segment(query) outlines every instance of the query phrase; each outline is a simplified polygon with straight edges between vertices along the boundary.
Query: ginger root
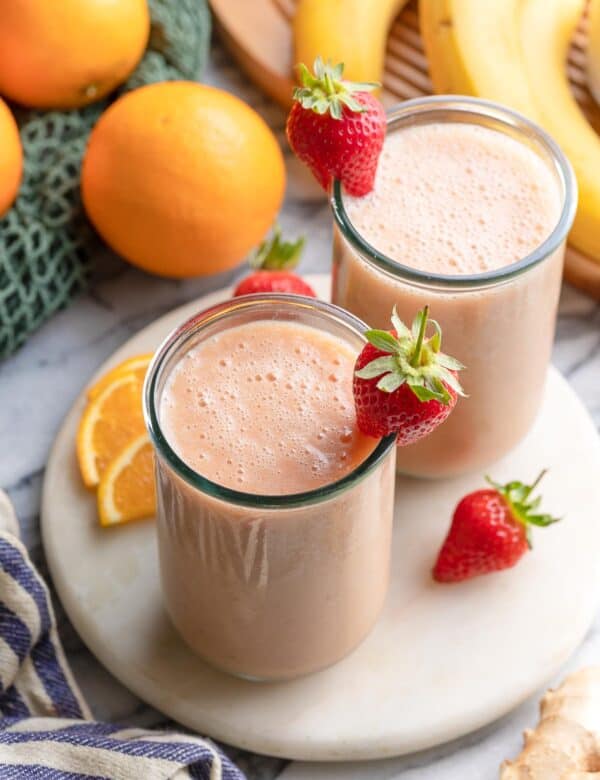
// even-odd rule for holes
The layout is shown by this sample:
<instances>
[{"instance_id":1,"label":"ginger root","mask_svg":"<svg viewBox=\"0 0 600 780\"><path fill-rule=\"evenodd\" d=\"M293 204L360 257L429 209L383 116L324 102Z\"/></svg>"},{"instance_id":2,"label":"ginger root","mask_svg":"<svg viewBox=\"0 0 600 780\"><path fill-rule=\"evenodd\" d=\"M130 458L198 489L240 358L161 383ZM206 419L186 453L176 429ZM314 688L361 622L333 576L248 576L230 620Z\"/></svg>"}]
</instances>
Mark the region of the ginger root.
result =
<instances>
[{"instance_id":1,"label":"ginger root","mask_svg":"<svg viewBox=\"0 0 600 780\"><path fill-rule=\"evenodd\" d=\"M588 667L568 676L559 688L547 692L540 703L540 720L535 730L527 730L524 734L524 747L520 755L513 761L505 761L501 767L500 780L600 780L600 667Z\"/></svg>"}]
</instances>

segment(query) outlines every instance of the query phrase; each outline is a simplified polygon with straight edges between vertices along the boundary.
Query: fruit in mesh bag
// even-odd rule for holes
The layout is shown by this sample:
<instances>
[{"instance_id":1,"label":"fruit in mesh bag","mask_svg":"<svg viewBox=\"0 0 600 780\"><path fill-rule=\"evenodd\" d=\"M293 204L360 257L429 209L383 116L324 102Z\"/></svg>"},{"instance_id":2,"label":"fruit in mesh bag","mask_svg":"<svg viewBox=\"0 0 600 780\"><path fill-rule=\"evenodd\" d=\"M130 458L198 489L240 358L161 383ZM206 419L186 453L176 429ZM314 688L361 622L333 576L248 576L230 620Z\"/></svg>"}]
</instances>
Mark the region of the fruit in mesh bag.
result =
<instances>
[{"instance_id":1,"label":"fruit in mesh bag","mask_svg":"<svg viewBox=\"0 0 600 780\"><path fill-rule=\"evenodd\" d=\"M147 0L59 0L11 0L2 3L0 27L0 94L29 107L66 109L83 106L103 98L127 79L142 57L149 37L150 19Z\"/></svg>"},{"instance_id":2,"label":"fruit in mesh bag","mask_svg":"<svg viewBox=\"0 0 600 780\"><path fill-rule=\"evenodd\" d=\"M222 90L192 82L160 82L129 92L111 105L101 117L92 132L82 166L82 195L86 212L99 233L118 254L146 271L168 277L190 277L226 271L236 265L261 241L273 223L282 201L285 187L285 170L282 153L274 136L262 118L240 99Z\"/></svg>"},{"instance_id":3,"label":"fruit in mesh bag","mask_svg":"<svg viewBox=\"0 0 600 780\"><path fill-rule=\"evenodd\" d=\"M17 194L21 179L23 162L22 149L18 129L13 116L7 105L0 98L0 218L10 208Z\"/></svg>"}]
</instances>

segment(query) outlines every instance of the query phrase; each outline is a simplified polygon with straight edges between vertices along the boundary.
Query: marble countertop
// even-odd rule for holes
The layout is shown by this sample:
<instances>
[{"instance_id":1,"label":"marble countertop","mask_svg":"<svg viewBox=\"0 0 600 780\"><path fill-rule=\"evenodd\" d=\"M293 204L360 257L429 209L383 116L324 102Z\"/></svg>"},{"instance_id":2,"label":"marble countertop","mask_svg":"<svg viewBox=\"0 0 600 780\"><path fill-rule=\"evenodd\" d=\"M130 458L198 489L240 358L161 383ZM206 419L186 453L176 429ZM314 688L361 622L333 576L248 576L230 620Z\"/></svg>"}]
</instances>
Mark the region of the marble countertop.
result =
<instances>
[{"instance_id":1,"label":"marble countertop","mask_svg":"<svg viewBox=\"0 0 600 780\"><path fill-rule=\"evenodd\" d=\"M138 272L105 250L98 256L99 278L92 290L54 318L35 334L22 350L0 365L0 434L2 441L0 485L8 491L19 516L23 537L42 573L47 575L39 529L40 492L48 452L63 417L92 373L120 344L152 320L187 301L227 284L244 273L243 269L217 277L184 281L164 280ZM500 762L520 749L522 728L537 722L537 696L506 717L483 730L433 750L395 760L356 765L333 765L293 764L226 748L247 774L250 780L401 780L482 780L496 777ZM564 373L600 428L600 305L564 285L553 362ZM97 718L122 721L141 726L168 725L167 718L140 702L105 671L85 648L57 602L59 630L75 674ZM309 238L302 268L303 272L325 272L330 262L331 223L328 207L316 186L286 150L290 184L280 221L290 235L306 234ZM213 51L207 81L239 94L263 115L283 143L284 114L250 86L218 45ZM600 616L567 668L575 668L600 659Z\"/></svg>"}]
</instances>

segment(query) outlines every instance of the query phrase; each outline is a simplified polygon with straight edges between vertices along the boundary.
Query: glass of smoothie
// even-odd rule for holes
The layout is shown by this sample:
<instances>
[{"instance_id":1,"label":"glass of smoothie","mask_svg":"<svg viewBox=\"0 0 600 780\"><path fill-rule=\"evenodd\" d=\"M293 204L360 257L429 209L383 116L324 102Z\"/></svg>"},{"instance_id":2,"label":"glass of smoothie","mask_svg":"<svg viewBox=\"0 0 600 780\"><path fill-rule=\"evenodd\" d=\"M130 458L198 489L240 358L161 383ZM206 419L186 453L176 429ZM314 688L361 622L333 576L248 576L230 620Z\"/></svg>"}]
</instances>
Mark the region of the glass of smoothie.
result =
<instances>
[{"instance_id":1,"label":"glass of smoothie","mask_svg":"<svg viewBox=\"0 0 600 780\"><path fill-rule=\"evenodd\" d=\"M407 101L388 114L388 128L373 191L362 199L345 196L339 183L335 181L332 201L334 220L333 301L375 327L387 328L388 313L395 304L401 319L409 322L426 302L443 329L445 350L467 366L460 379L469 398L459 403L450 418L428 438L398 452L398 469L411 475L441 477L483 468L510 450L526 435L540 406L553 341L566 238L575 213L577 196L575 180L569 163L551 138L524 117L490 102L456 96L440 96Z\"/></svg>"},{"instance_id":2,"label":"glass of smoothie","mask_svg":"<svg viewBox=\"0 0 600 780\"><path fill-rule=\"evenodd\" d=\"M388 584L395 473L395 437L378 440L362 435L356 425L352 388L353 365L364 343L364 323L331 304L300 296L260 295L233 299L195 316L167 337L150 366L144 390L145 415L156 456L158 545L164 601L172 622L189 645L210 664L235 675L264 680L292 678L324 668L348 654L370 631L382 608Z\"/></svg>"}]
</instances>

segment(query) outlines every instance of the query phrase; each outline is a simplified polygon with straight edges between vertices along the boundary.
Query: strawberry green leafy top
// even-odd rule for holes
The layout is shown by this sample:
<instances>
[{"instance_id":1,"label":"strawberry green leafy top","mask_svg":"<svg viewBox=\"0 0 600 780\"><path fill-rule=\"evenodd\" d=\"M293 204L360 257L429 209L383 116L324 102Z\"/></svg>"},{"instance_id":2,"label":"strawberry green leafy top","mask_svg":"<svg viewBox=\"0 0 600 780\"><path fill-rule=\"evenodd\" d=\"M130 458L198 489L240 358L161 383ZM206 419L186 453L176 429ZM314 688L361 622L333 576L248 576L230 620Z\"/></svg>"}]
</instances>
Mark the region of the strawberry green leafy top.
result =
<instances>
[{"instance_id":1,"label":"strawberry green leafy top","mask_svg":"<svg viewBox=\"0 0 600 780\"><path fill-rule=\"evenodd\" d=\"M381 376L376 388L387 393L392 393L406 383L420 401L436 400L447 405L451 399L448 387L460 396L466 396L455 373L465 367L457 360L441 352L442 331L438 323L428 317L429 307L425 306L416 316L410 329L399 319L395 306L391 318L395 334L388 331L373 329L366 331L365 336L374 347L389 354L375 359L356 372L356 376L362 379L371 379ZM426 330L430 322L435 331L430 337L426 337Z\"/></svg>"},{"instance_id":2,"label":"strawberry green leafy top","mask_svg":"<svg viewBox=\"0 0 600 780\"><path fill-rule=\"evenodd\" d=\"M249 264L253 269L268 270L292 270L297 266L306 242L304 235L293 241L282 240L282 232L280 226L276 225L273 230L272 234L263 241L249 259Z\"/></svg>"},{"instance_id":3,"label":"strawberry green leafy top","mask_svg":"<svg viewBox=\"0 0 600 780\"><path fill-rule=\"evenodd\" d=\"M530 530L531 525L545 527L555 523L561 519L545 513L541 513L537 511L541 502L541 496L532 499L531 495L547 472L545 468L532 484L528 485L519 481L512 481L503 485L493 481L488 475L486 479L491 486L500 493L508 505L515 520L523 524L526 530L526 536L529 547L531 547Z\"/></svg>"},{"instance_id":4,"label":"strawberry green leafy top","mask_svg":"<svg viewBox=\"0 0 600 780\"><path fill-rule=\"evenodd\" d=\"M363 112L366 108L354 98L353 93L371 91L379 87L379 83L369 82L353 82L347 81L342 78L344 66L342 62L334 66L329 61L325 64L321 57L317 57L314 63L314 76L302 62L298 66L299 75L302 86L295 89L292 98L297 101L306 109L310 109L319 114L329 113L334 119L341 119L344 106L357 113Z\"/></svg>"}]
</instances>

